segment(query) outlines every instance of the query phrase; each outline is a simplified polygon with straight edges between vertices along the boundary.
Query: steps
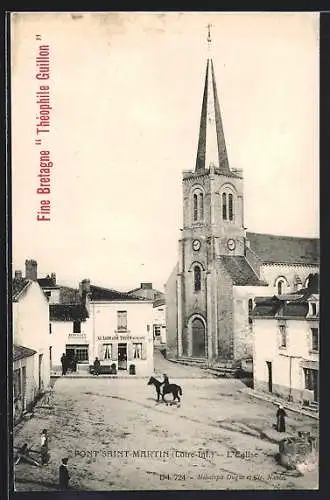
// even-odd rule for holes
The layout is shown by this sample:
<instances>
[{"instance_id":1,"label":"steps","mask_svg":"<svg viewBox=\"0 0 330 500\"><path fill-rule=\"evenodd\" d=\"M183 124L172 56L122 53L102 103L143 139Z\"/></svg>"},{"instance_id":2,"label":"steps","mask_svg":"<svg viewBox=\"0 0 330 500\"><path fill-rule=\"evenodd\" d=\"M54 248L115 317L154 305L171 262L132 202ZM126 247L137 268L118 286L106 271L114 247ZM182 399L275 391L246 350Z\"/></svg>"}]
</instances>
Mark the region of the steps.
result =
<instances>
[{"instance_id":1,"label":"steps","mask_svg":"<svg viewBox=\"0 0 330 500\"><path fill-rule=\"evenodd\" d=\"M308 407L309 409L310 410L314 412L319 412L319 403L315 401L311 401L313 402L310 402Z\"/></svg>"},{"instance_id":2,"label":"steps","mask_svg":"<svg viewBox=\"0 0 330 500\"><path fill-rule=\"evenodd\" d=\"M187 366L194 366L206 371L214 376L221 377L236 378L237 374L237 369L234 365L234 361L228 360L219 361L211 363L205 358L200 358L182 357L175 359L167 359L169 361L181 364Z\"/></svg>"}]
</instances>

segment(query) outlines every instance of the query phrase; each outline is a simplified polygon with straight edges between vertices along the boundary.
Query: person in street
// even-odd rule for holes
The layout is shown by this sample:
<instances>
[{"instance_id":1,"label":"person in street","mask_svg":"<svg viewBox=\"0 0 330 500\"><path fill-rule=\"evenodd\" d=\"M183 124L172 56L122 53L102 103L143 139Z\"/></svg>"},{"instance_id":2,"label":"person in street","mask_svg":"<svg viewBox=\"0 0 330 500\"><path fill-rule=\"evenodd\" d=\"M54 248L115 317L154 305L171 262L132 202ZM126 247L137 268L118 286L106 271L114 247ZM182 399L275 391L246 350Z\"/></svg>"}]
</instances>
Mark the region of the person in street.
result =
<instances>
[{"instance_id":1,"label":"person in street","mask_svg":"<svg viewBox=\"0 0 330 500\"><path fill-rule=\"evenodd\" d=\"M62 458L62 463L59 468L59 485L61 490L64 490L69 489L69 482L70 478L67 467L68 459L69 458Z\"/></svg>"},{"instance_id":2,"label":"person in street","mask_svg":"<svg viewBox=\"0 0 330 500\"><path fill-rule=\"evenodd\" d=\"M286 427L285 422L286 413L282 405L280 404L276 414L277 419L276 430L279 432L284 432L286 431Z\"/></svg>"},{"instance_id":3,"label":"person in street","mask_svg":"<svg viewBox=\"0 0 330 500\"><path fill-rule=\"evenodd\" d=\"M40 464L30 456L28 445L26 442L22 447L20 447L15 458L15 465L17 465L23 460L28 463L31 464L38 466L40 466Z\"/></svg>"},{"instance_id":4,"label":"person in street","mask_svg":"<svg viewBox=\"0 0 330 500\"><path fill-rule=\"evenodd\" d=\"M95 375L97 375L98 376L100 372L100 362L98 358L99 357L96 357L94 363L94 371Z\"/></svg>"},{"instance_id":5,"label":"person in street","mask_svg":"<svg viewBox=\"0 0 330 500\"><path fill-rule=\"evenodd\" d=\"M163 374L163 383L162 381L161 386L163 386L163 392L164 394L164 390L167 385L169 385L169 380L167 374Z\"/></svg>"},{"instance_id":6,"label":"person in street","mask_svg":"<svg viewBox=\"0 0 330 500\"><path fill-rule=\"evenodd\" d=\"M47 429L43 429L41 433L41 464L44 465L48 465L49 459L48 437Z\"/></svg>"},{"instance_id":7,"label":"person in street","mask_svg":"<svg viewBox=\"0 0 330 500\"><path fill-rule=\"evenodd\" d=\"M65 353L63 353L61 357L62 373L62 375L66 375L67 369L67 357Z\"/></svg>"}]
</instances>

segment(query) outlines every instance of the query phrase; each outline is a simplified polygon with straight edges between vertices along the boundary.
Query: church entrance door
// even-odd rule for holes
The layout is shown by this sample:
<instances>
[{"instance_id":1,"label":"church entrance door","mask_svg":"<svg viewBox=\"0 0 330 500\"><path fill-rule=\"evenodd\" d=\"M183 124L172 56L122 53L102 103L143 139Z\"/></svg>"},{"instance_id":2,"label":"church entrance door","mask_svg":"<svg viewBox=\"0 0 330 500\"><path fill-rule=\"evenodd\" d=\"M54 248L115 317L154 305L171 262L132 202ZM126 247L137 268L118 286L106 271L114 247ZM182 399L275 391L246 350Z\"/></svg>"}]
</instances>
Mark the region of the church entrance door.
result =
<instances>
[{"instance_id":1,"label":"church entrance door","mask_svg":"<svg viewBox=\"0 0 330 500\"><path fill-rule=\"evenodd\" d=\"M195 318L192 323L192 357L205 357L205 328L204 324L201 319Z\"/></svg>"}]
</instances>

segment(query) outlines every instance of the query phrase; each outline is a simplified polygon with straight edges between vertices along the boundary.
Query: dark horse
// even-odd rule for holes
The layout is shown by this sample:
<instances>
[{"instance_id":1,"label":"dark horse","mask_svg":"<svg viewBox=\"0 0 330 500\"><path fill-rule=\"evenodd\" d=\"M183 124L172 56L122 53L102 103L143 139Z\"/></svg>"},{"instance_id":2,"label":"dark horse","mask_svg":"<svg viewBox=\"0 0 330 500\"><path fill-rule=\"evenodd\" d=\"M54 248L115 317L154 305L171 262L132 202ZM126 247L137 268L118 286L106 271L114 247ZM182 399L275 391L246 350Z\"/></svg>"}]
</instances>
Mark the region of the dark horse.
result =
<instances>
[{"instance_id":1,"label":"dark horse","mask_svg":"<svg viewBox=\"0 0 330 500\"><path fill-rule=\"evenodd\" d=\"M153 377L150 377L150 378L147 385L154 385L156 389L157 395L157 400L158 402L161 395L162 397L162 401L166 402L165 398L164 400L164 395L172 393L174 402L177 399L180 403L180 399L179 395L183 396L182 395L182 388L179 386L175 384L167 384L163 386L163 392L161 392L161 388L162 382Z\"/></svg>"}]
</instances>

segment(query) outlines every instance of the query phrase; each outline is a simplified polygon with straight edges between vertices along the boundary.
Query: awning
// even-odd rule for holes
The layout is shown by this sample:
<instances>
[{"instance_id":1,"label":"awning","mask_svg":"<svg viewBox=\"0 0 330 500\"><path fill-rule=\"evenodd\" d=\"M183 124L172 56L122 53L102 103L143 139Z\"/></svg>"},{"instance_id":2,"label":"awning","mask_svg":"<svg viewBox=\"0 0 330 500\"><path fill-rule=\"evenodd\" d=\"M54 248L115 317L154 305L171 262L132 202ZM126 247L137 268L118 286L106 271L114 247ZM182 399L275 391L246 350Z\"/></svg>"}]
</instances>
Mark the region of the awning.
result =
<instances>
[{"instance_id":1,"label":"awning","mask_svg":"<svg viewBox=\"0 0 330 500\"><path fill-rule=\"evenodd\" d=\"M319 362L317 361L304 360L300 362L300 366L303 368L315 370L319 371Z\"/></svg>"}]
</instances>

